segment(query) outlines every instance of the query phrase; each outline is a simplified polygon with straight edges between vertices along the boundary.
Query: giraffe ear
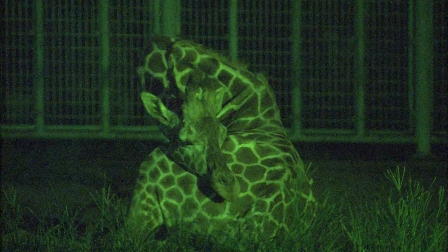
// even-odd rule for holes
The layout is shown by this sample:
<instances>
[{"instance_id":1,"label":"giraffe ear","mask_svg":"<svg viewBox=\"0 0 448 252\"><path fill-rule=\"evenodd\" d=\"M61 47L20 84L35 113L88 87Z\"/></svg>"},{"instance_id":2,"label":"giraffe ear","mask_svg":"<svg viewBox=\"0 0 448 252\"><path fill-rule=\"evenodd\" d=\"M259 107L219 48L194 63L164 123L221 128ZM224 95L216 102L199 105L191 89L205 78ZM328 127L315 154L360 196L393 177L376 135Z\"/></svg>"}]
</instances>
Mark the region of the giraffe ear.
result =
<instances>
[{"instance_id":1,"label":"giraffe ear","mask_svg":"<svg viewBox=\"0 0 448 252\"><path fill-rule=\"evenodd\" d=\"M159 122L163 125L169 128L173 128L179 123L179 119L177 115L166 107L161 100L161 99L153 94L146 92L142 92L140 96L143 103L148 114Z\"/></svg>"}]
</instances>

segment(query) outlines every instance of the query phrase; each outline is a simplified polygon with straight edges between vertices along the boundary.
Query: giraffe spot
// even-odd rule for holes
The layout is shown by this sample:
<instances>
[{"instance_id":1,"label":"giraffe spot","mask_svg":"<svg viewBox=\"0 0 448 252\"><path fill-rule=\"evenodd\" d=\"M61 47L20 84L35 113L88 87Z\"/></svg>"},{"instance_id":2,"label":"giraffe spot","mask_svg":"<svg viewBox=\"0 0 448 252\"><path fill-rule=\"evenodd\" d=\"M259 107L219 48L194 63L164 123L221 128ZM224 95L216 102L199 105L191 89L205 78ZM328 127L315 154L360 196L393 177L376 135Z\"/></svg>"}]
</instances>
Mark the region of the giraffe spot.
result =
<instances>
[{"instance_id":1,"label":"giraffe spot","mask_svg":"<svg viewBox=\"0 0 448 252\"><path fill-rule=\"evenodd\" d=\"M179 63L175 65L175 69L179 72L180 72L180 73L184 71L188 68L190 68L190 65L182 63ZM189 77L186 75L182 76L183 77L187 77L187 81ZM185 83L183 80L182 83Z\"/></svg>"},{"instance_id":2,"label":"giraffe spot","mask_svg":"<svg viewBox=\"0 0 448 252\"><path fill-rule=\"evenodd\" d=\"M149 216L152 216L152 220L154 220L156 221L152 223L148 223L147 221L146 225L148 225L148 229L151 230L152 230L158 225L157 222L160 223L164 220L163 219L161 215L162 213L157 209L153 209L153 210L149 212Z\"/></svg>"},{"instance_id":3,"label":"giraffe spot","mask_svg":"<svg viewBox=\"0 0 448 252\"><path fill-rule=\"evenodd\" d=\"M154 186L150 185L147 185L145 188L146 193L150 195L154 194L155 191L154 188L155 190ZM146 199L146 194L142 194L142 201L145 197Z\"/></svg>"},{"instance_id":4,"label":"giraffe spot","mask_svg":"<svg viewBox=\"0 0 448 252\"><path fill-rule=\"evenodd\" d=\"M256 115L258 116L259 103L259 99L257 96L253 95L248 101L247 99L244 105L245 105L245 109L240 109L240 112L243 117L250 115Z\"/></svg>"},{"instance_id":5,"label":"giraffe spot","mask_svg":"<svg viewBox=\"0 0 448 252\"><path fill-rule=\"evenodd\" d=\"M243 172L243 168L245 168L240 164L234 164L230 166L230 168L232 172L232 173L237 174L241 174Z\"/></svg>"},{"instance_id":6,"label":"giraffe spot","mask_svg":"<svg viewBox=\"0 0 448 252\"><path fill-rule=\"evenodd\" d=\"M267 123L263 120L259 118L255 118L253 119L252 119L248 125L248 128L252 129L257 128L259 128L265 124Z\"/></svg>"},{"instance_id":7,"label":"giraffe spot","mask_svg":"<svg viewBox=\"0 0 448 252\"><path fill-rule=\"evenodd\" d=\"M269 170L267 173L266 180L271 181L273 181L278 180L284 176L284 172L283 171L275 170Z\"/></svg>"},{"instance_id":8,"label":"giraffe spot","mask_svg":"<svg viewBox=\"0 0 448 252\"><path fill-rule=\"evenodd\" d=\"M140 164L139 168L140 174L145 174L151 165L151 162L153 162L151 158L150 160L146 161L144 161L141 163Z\"/></svg>"},{"instance_id":9,"label":"giraffe spot","mask_svg":"<svg viewBox=\"0 0 448 252\"><path fill-rule=\"evenodd\" d=\"M207 230L209 227L209 219L211 219L207 216L205 214L202 210L201 212L199 212L195 220L195 224L197 225L200 230Z\"/></svg>"},{"instance_id":10,"label":"giraffe spot","mask_svg":"<svg viewBox=\"0 0 448 252\"><path fill-rule=\"evenodd\" d=\"M274 205L275 204L279 203L283 201L283 194L280 194L280 193L276 195L273 201ZM279 191L278 189L277 191Z\"/></svg>"},{"instance_id":11,"label":"giraffe spot","mask_svg":"<svg viewBox=\"0 0 448 252\"><path fill-rule=\"evenodd\" d=\"M170 174L167 175L160 180L160 183L159 183L162 188L168 188L172 186L173 184L174 186L174 177Z\"/></svg>"},{"instance_id":12,"label":"giraffe spot","mask_svg":"<svg viewBox=\"0 0 448 252\"><path fill-rule=\"evenodd\" d=\"M258 214L254 216L253 219L256 224L256 226L259 226L260 228L261 224L265 221L265 216L263 216L259 214Z\"/></svg>"},{"instance_id":13,"label":"giraffe spot","mask_svg":"<svg viewBox=\"0 0 448 252\"><path fill-rule=\"evenodd\" d=\"M277 230L277 234L286 234L287 231L286 226L282 225L281 226L279 225ZM287 221L289 222L284 221L289 224L293 222Z\"/></svg>"},{"instance_id":14,"label":"giraffe spot","mask_svg":"<svg viewBox=\"0 0 448 252\"><path fill-rule=\"evenodd\" d=\"M182 60L182 61L189 62L194 62L196 61L198 57L197 53L193 50L189 50L187 48L184 52L185 54L183 59Z\"/></svg>"},{"instance_id":15,"label":"giraffe spot","mask_svg":"<svg viewBox=\"0 0 448 252\"><path fill-rule=\"evenodd\" d=\"M263 179L265 173L265 169L262 167L258 165L253 165L249 166L246 166L244 174L244 177L251 182L255 182L260 180Z\"/></svg>"},{"instance_id":16,"label":"giraffe spot","mask_svg":"<svg viewBox=\"0 0 448 252\"><path fill-rule=\"evenodd\" d=\"M143 204L141 207L144 212L149 212L150 211L149 204L148 202L147 204Z\"/></svg>"},{"instance_id":17,"label":"giraffe spot","mask_svg":"<svg viewBox=\"0 0 448 252\"><path fill-rule=\"evenodd\" d=\"M185 175L179 178L177 178L177 184L182 190L185 195L190 195L193 193L193 189L196 184L196 183L192 176L190 176L187 174L185 174Z\"/></svg>"},{"instance_id":18,"label":"giraffe spot","mask_svg":"<svg viewBox=\"0 0 448 252\"><path fill-rule=\"evenodd\" d=\"M148 196L145 200L146 203L145 206L155 206L157 203L153 198L149 197ZM152 192L151 195L153 194Z\"/></svg>"},{"instance_id":19,"label":"giraffe spot","mask_svg":"<svg viewBox=\"0 0 448 252\"><path fill-rule=\"evenodd\" d=\"M270 218L265 220L264 219L263 228L263 234L267 236L272 236L277 231L277 227L278 225Z\"/></svg>"},{"instance_id":20,"label":"giraffe spot","mask_svg":"<svg viewBox=\"0 0 448 252\"><path fill-rule=\"evenodd\" d=\"M165 160L167 159L163 159L159 161L158 161L156 165L160 170L163 173L169 173L169 166L167 161Z\"/></svg>"},{"instance_id":21,"label":"giraffe spot","mask_svg":"<svg viewBox=\"0 0 448 252\"><path fill-rule=\"evenodd\" d=\"M259 86L260 86L261 82L250 72L246 71L240 71L241 76L242 76L247 79L248 79L251 84L256 87Z\"/></svg>"},{"instance_id":22,"label":"giraffe spot","mask_svg":"<svg viewBox=\"0 0 448 252\"><path fill-rule=\"evenodd\" d=\"M201 83L205 83L203 82L207 81L206 77L203 71L200 70L196 68L191 71L190 71L188 75L189 75L189 82L194 84Z\"/></svg>"},{"instance_id":23,"label":"giraffe spot","mask_svg":"<svg viewBox=\"0 0 448 252\"><path fill-rule=\"evenodd\" d=\"M278 220L281 220L283 218L284 208L284 204L282 203L275 205L271 212L273 217L274 217Z\"/></svg>"},{"instance_id":24,"label":"giraffe spot","mask_svg":"<svg viewBox=\"0 0 448 252\"><path fill-rule=\"evenodd\" d=\"M248 183L243 179L238 181L241 183L239 183L240 185L240 192L246 192L248 189Z\"/></svg>"},{"instance_id":25,"label":"giraffe spot","mask_svg":"<svg viewBox=\"0 0 448 252\"><path fill-rule=\"evenodd\" d=\"M173 54L176 58L176 60L178 60L184 55L183 52L184 54L184 49L176 45L175 45L171 48L172 56ZM176 43L178 43L177 41Z\"/></svg>"},{"instance_id":26,"label":"giraffe spot","mask_svg":"<svg viewBox=\"0 0 448 252\"><path fill-rule=\"evenodd\" d=\"M223 150L228 152L232 152L235 148L236 145L235 144L232 140L228 139L226 139L223 144L222 147ZM231 156L230 154L226 153L224 154L228 154L225 156Z\"/></svg>"},{"instance_id":27,"label":"giraffe spot","mask_svg":"<svg viewBox=\"0 0 448 252\"><path fill-rule=\"evenodd\" d=\"M223 214L225 210L225 207L222 205L226 203L220 203L222 204L215 203L212 201L207 201L204 203L202 207L205 212L210 216L208 217L214 217Z\"/></svg>"},{"instance_id":28,"label":"giraffe spot","mask_svg":"<svg viewBox=\"0 0 448 252\"><path fill-rule=\"evenodd\" d=\"M167 69L167 68L164 61L164 54L158 53L154 53L156 54L149 55L146 59L146 63L151 71L155 73L161 73L166 71Z\"/></svg>"},{"instance_id":29,"label":"giraffe spot","mask_svg":"<svg viewBox=\"0 0 448 252\"><path fill-rule=\"evenodd\" d=\"M225 70L221 70L217 77L219 81L221 81L223 83L229 83L233 77L233 75L229 72Z\"/></svg>"},{"instance_id":30,"label":"giraffe spot","mask_svg":"<svg viewBox=\"0 0 448 252\"><path fill-rule=\"evenodd\" d=\"M184 215L188 217L192 217L193 215L197 213L199 205L193 197L188 197L185 201L185 202L182 207Z\"/></svg>"},{"instance_id":31,"label":"giraffe spot","mask_svg":"<svg viewBox=\"0 0 448 252\"><path fill-rule=\"evenodd\" d=\"M184 86L186 86L186 85L188 82L190 78L190 75L189 74L185 74L183 75L182 75L179 81L180 84Z\"/></svg>"},{"instance_id":32,"label":"giraffe spot","mask_svg":"<svg viewBox=\"0 0 448 252\"><path fill-rule=\"evenodd\" d=\"M136 183L136 187L134 189L135 192L138 192L144 190L144 184L148 183L147 182L140 179L136 180L139 182Z\"/></svg>"},{"instance_id":33,"label":"giraffe spot","mask_svg":"<svg viewBox=\"0 0 448 252\"><path fill-rule=\"evenodd\" d=\"M267 110L276 111L273 109L277 107L278 106L274 106L275 99L273 96L274 99L271 99L265 96L269 96L269 94L265 92L265 95L260 98L260 107L261 111L265 111Z\"/></svg>"},{"instance_id":34,"label":"giraffe spot","mask_svg":"<svg viewBox=\"0 0 448 252\"><path fill-rule=\"evenodd\" d=\"M247 88L247 84L243 82L239 77L235 78L229 87L230 91L231 92L233 96L237 96L241 93ZM242 97L237 100L245 100L244 97ZM236 102L235 104L232 100L232 104L234 105L238 105Z\"/></svg>"},{"instance_id":35,"label":"giraffe spot","mask_svg":"<svg viewBox=\"0 0 448 252\"><path fill-rule=\"evenodd\" d=\"M252 197L248 195L244 195L246 196L239 197L237 200L234 204L230 204L230 213L231 215L235 215L239 217L245 217L246 214L248 214L248 210L250 210L254 201Z\"/></svg>"},{"instance_id":36,"label":"giraffe spot","mask_svg":"<svg viewBox=\"0 0 448 252\"><path fill-rule=\"evenodd\" d=\"M255 211L262 212L264 213L265 212L268 210L268 203L264 200L258 200L256 203L255 207Z\"/></svg>"},{"instance_id":37,"label":"giraffe spot","mask_svg":"<svg viewBox=\"0 0 448 252\"><path fill-rule=\"evenodd\" d=\"M165 200L162 204L162 207L166 209L163 211L170 214L171 215L175 215L173 216L177 217L179 213L178 208L178 204L170 201ZM164 217L167 218L167 216Z\"/></svg>"},{"instance_id":38,"label":"giraffe spot","mask_svg":"<svg viewBox=\"0 0 448 252\"><path fill-rule=\"evenodd\" d=\"M183 199L183 195L181 193L179 188L173 187L167 191L165 196L168 198L173 200L177 202L177 203L181 203Z\"/></svg>"},{"instance_id":39,"label":"giraffe spot","mask_svg":"<svg viewBox=\"0 0 448 252\"><path fill-rule=\"evenodd\" d=\"M265 121L266 120L269 118L274 118L276 114L276 110L272 108L269 108L265 110L262 114L262 115Z\"/></svg>"},{"instance_id":40,"label":"giraffe spot","mask_svg":"<svg viewBox=\"0 0 448 252\"><path fill-rule=\"evenodd\" d=\"M253 184L250 190L256 195L261 198L268 198L272 196L274 194L278 192L279 192L280 189L278 185L276 184L267 184L262 182L262 183Z\"/></svg>"},{"instance_id":41,"label":"giraffe spot","mask_svg":"<svg viewBox=\"0 0 448 252\"><path fill-rule=\"evenodd\" d=\"M235 119L235 120L229 123L228 125L228 129L229 131L234 130L243 131L241 130L248 129L248 122L247 120L243 120L239 119L240 120Z\"/></svg>"},{"instance_id":42,"label":"giraffe spot","mask_svg":"<svg viewBox=\"0 0 448 252\"><path fill-rule=\"evenodd\" d=\"M237 160L238 162L246 164L253 164L258 163L258 159L256 155L254 154L253 150L247 147L243 147L239 149L236 154ZM247 167L246 170L247 172Z\"/></svg>"},{"instance_id":43,"label":"giraffe spot","mask_svg":"<svg viewBox=\"0 0 448 252\"><path fill-rule=\"evenodd\" d=\"M141 172L138 176L137 180L138 182L143 184L147 183L148 180L146 174L142 173Z\"/></svg>"},{"instance_id":44,"label":"giraffe spot","mask_svg":"<svg viewBox=\"0 0 448 252\"><path fill-rule=\"evenodd\" d=\"M160 173L159 169L151 169L149 172L149 180L154 181L158 181L156 180L160 177Z\"/></svg>"},{"instance_id":45,"label":"giraffe spot","mask_svg":"<svg viewBox=\"0 0 448 252\"><path fill-rule=\"evenodd\" d=\"M178 164L174 163L172 166L172 173L176 176L183 174L185 174L185 169L181 168ZM187 161L182 160L185 162Z\"/></svg>"},{"instance_id":46,"label":"giraffe spot","mask_svg":"<svg viewBox=\"0 0 448 252\"><path fill-rule=\"evenodd\" d=\"M216 72L220 65L219 61L217 59L209 57L199 60L201 61L198 63L198 67L204 72L208 75L212 75Z\"/></svg>"},{"instance_id":47,"label":"giraffe spot","mask_svg":"<svg viewBox=\"0 0 448 252\"><path fill-rule=\"evenodd\" d=\"M261 160L261 165L262 165L268 168L277 167L281 164L282 164L282 160L278 158L272 158L268 157Z\"/></svg>"}]
</instances>

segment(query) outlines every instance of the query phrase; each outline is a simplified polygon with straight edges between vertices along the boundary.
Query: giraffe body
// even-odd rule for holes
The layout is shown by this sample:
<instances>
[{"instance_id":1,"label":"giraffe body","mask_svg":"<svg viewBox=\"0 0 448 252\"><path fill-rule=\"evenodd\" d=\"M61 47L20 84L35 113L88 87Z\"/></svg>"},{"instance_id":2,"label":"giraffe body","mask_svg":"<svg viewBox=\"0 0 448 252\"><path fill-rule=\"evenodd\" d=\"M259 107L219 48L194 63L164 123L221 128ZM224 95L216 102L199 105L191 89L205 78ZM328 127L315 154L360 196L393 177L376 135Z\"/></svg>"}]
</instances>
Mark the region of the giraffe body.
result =
<instances>
[{"instance_id":1,"label":"giraffe body","mask_svg":"<svg viewBox=\"0 0 448 252\"><path fill-rule=\"evenodd\" d=\"M280 232L287 231L294 218L292 208L297 207L305 211L311 211L314 201L311 190L311 182L307 177L300 157L287 136L281 121L274 94L263 76L253 74L241 65L231 62L219 54L190 41L161 38L152 43L151 51L138 71L143 84L152 79L150 91L157 85L162 86L163 92L158 96L146 92L142 92L142 99L149 114L158 121L170 140L170 148L156 148L141 165L140 174L130 210L130 220L152 230L161 225L171 226L179 221L189 223L199 231L219 235L233 235L237 232L254 234L255 238L260 234L272 238ZM302 204L293 207L292 202Z\"/></svg>"}]
</instances>

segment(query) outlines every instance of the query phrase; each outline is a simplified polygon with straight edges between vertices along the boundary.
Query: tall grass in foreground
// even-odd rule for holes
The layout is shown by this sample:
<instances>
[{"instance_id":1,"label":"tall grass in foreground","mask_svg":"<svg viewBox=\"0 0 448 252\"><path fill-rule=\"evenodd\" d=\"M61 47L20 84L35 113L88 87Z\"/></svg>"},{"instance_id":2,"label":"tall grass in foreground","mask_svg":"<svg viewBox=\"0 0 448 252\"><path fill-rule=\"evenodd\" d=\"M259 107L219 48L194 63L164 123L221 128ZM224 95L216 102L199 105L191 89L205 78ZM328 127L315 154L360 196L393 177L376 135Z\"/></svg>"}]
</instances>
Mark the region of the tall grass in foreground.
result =
<instances>
[{"instance_id":1,"label":"tall grass in foreground","mask_svg":"<svg viewBox=\"0 0 448 252\"><path fill-rule=\"evenodd\" d=\"M395 187L395 191L389 197L386 204L382 204L375 202L371 205L367 204L360 209L355 210L351 207L348 224L341 225L348 235L355 251L447 251L447 231L448 227L447 208L447 201L444 188L440 187L438 191L438 205L434 208L429 208L430 202L432 197L429 190L425 190L419 183L409 179L408 184L404 184L404 179L405 169L401 172L398 166L395 172L388 170L386 174L387 179L391 181Z\"/></svg>"},{"instance_id":2,"label":"tall grass in foreground","mask_svg":"<svg viewBox=\"0 0 448 252\"><path fill-rule=\"evenodd\" d=\"M82 210L65 209L51 216L39 216L30 209L17 204L16 194L13 188L3 192L1 229L2 241L2 251L242 251L385 251L447 251L447 200L443 186L439 189L436 207L430 207L432 195L418 183L409 179L408 183L404 183L404 172L397 168L395 172L388 170L385 176L395 185L388 198L360 206L348 205L349 212L343 212L343 206L323 202L319 205L316 217L309 226L300 225L301 214L297 213L298 220L295 224L294 231L283 237L277 237L274 241L261 244L254 244L244 237L237 237L233 240L222 241L217 238L192 233L180 227L170 229L167 239L161 240L155 239L154 234L136 234L124 226L128 204L114 195L106 188L92 196L96 204L95 216L86 221L87 214Z\"/></svg>"}]
</instances>

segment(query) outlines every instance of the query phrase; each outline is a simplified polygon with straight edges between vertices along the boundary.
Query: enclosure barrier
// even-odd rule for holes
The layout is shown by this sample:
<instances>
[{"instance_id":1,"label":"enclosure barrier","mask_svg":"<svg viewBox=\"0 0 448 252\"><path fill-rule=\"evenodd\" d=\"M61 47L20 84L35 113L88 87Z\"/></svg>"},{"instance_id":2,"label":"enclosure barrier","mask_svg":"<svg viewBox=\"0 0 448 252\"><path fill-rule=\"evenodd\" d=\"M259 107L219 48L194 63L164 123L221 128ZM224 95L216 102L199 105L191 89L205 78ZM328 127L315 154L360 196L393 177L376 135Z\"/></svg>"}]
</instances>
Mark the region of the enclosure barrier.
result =
<instances>
[{"instance_id":1,"label":"enclosure barrier","mask_svg":"<svg viewBox=\"0 0 448 252\"><path fill-rule=\"evenodd\" d=\"M143 1L62 1L50 2L41 0L15 1L2 1L2 109L1 132L3 138L56 138L139 139L160 140L164 138L146 114L139 99L140 88L135 70L147 47L149 39L156 34L175 35L202 43L248 65L250 69L265 74L276 93L284 124L294 141L339 142L416 143L420 153L429 154L431 143L447 143L447 21L447 2L440 0L383 1L375 0L340 1L294 0L280 2L273 0L247 1L228 0L210 1Z\"/></svg>"}]
</instances>

